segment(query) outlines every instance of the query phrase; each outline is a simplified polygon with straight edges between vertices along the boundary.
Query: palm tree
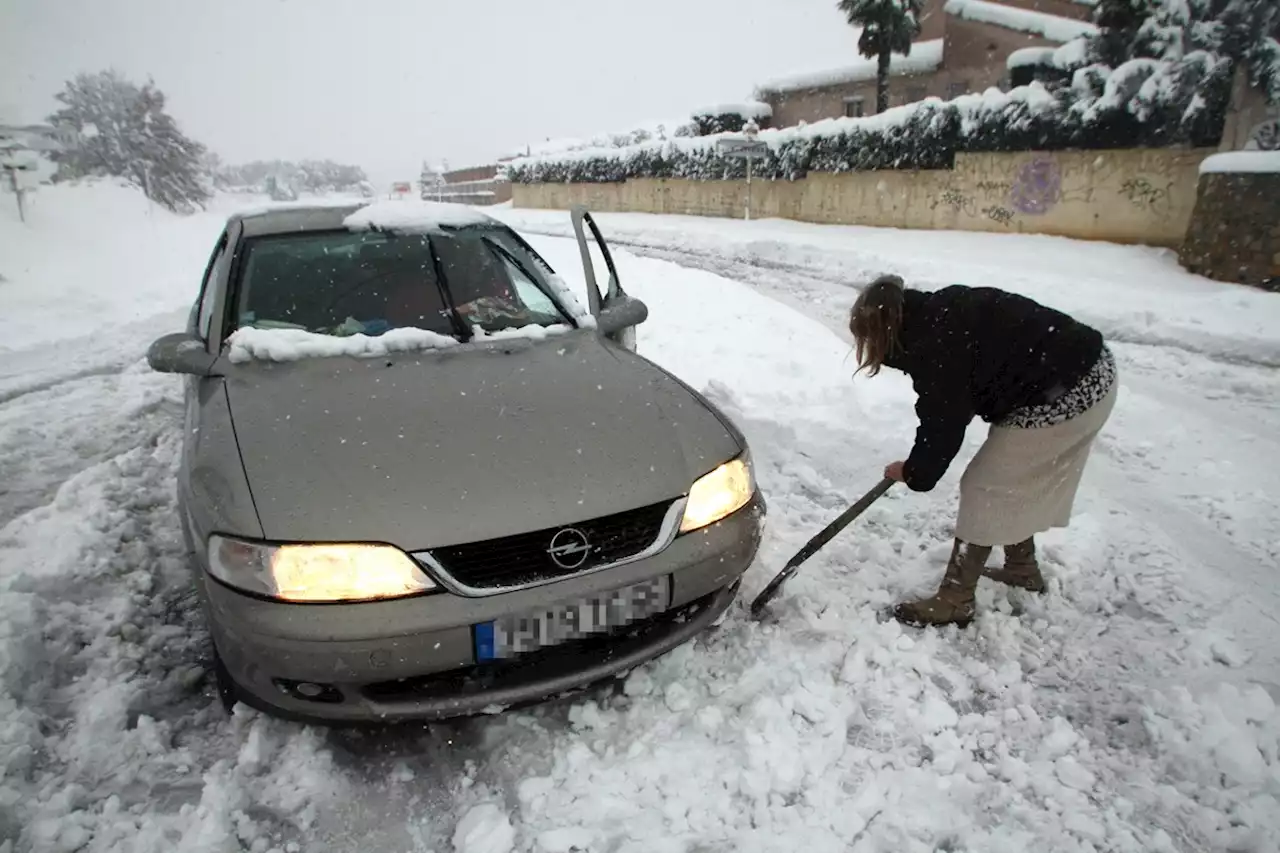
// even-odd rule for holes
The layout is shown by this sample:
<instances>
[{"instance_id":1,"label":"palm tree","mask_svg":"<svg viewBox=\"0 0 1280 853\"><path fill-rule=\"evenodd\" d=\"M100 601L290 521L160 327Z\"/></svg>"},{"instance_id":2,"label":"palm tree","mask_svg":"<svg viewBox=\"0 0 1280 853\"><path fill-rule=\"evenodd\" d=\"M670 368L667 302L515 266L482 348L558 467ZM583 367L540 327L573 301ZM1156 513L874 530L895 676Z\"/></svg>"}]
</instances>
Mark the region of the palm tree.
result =
<instances>
[{"instance_id":1,"label":"palm tree","mask_svg":"<svg viewBox=\"0 0 1280 853\"><path fill-rule=\"evenodd\" d=\"M884 112L889 106L888 86L891 54L909 55L913 38L920 32L919 18L923 0L839 0L837 7L844 12L850 26L862 28L858 44L861 55L878 61L877 78L877 113Z\"/></svg>"}]
</instances>

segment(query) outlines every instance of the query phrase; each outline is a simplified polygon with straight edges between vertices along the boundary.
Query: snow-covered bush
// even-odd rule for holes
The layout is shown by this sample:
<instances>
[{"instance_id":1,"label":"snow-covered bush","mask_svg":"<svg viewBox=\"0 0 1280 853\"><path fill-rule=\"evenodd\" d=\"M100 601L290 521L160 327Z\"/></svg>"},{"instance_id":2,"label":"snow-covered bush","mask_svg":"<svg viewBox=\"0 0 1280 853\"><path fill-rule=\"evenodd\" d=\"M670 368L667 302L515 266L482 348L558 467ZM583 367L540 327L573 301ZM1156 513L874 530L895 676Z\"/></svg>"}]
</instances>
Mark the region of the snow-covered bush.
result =
<instances>
[{"instance_id":1,"label":"snow-covered bush","mask_svg":"<svg viewBox=\"0 0 1280 853\"><path fill-rule=\"evenodd\" d=\"M1069 85L1051 91L1038 81L1003 93L998 88L945 101L934 97L868 117L830 119L807 125L762 131L757 138L770 146L769 158L754 165L755 174L763 178L796 180L811 172L841 172L880 169L939 169L952 167L956 153L1001 151L1123 148L1186 144L1202 146L1217 143L1229 94L1229 62L1203 52L1196 52L1179 61L1135 60L1114 70L1096 64L1076 70ZM617 182L633 178L733 179L745 176L745 163L722 156L716 148L721 135L679 138L616 149L593 148L552 156L520 158L509 165L510 180L520 183L584 183Z\"/></svg>"},{"instance_id":2,"label":"snow-covered bush","mask_svg":"<svg viewBox=\"0 0 1280 853\"><path fill-rule=\"evenodd\" d=\"M1159 147L1173 145L1216 146L1220 139L1235 68L1243 68L1252 82L1280 104L1280 4L1272 0L1099 0L1093 23L1075 22L1055 35L1072 39L1057 48L1033 48L1014 52L1007 62L1017 85L1010 92L990 91L945 102L935 98L861 118L829 119L811 125L763 131L759 138L770 146L770 158L756 165L756 173L766 178L797 179L811 171L840 172L856 170L948 168L961 152ZM508 171L514 182L611 182L643 177L673 177L709 180L743 177L745 163L720 156L716 147L720 134L692 137L677 132L676 138L610 150L597 147L515 160ZM974 0L955 0L949 5L968 16L1047 16ZM735 127L702 128L722 132Z\"/></svg>"}]
</instances>

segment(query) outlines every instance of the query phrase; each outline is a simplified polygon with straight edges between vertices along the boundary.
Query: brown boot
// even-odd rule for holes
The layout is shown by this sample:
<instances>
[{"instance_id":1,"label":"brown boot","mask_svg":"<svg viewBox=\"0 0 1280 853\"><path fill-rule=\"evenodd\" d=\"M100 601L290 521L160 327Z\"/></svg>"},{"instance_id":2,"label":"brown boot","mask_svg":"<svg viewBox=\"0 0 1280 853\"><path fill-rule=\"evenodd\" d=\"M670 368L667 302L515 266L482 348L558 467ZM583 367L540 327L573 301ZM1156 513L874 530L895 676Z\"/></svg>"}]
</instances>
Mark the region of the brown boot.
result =
<instances>
[{"instance_id":1,"label":"brown boot","mask_svg":"<svg viewBox=\"0 0 1280 853\"><path fill-rule=\"evenodd\" d=\"M989 571L988 577L1007 585L1028 590L1035 593L1044 593L1046 585L1037 561L1034 536L1023 542L1004 547L1005 562L1003 568Z\"/></svg>"},{"instance_id":2,"label":"brown boot","mask_svg":"<svg viewBox=\"0 0 1280 853\"><path fill-rule=\"evenodd\" d=\"M894 616L898 621L917 626L954 624L963 627L972 621L975 611L974 591L992 549L985 546L977 546L957 540L940 587L935 595L926 599L902 603L895 608Z\"/></svg>"}]
</instances>

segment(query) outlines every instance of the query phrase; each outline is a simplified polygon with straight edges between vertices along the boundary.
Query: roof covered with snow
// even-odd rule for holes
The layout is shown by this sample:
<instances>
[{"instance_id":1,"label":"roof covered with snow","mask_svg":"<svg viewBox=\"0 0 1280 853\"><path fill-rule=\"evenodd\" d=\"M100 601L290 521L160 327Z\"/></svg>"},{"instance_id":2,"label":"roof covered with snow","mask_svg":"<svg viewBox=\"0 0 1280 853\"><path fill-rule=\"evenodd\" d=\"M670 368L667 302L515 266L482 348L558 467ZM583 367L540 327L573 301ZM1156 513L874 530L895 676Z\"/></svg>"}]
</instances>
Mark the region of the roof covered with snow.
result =
<instances>
[{"instance_id":1,"label":"roof covered with snow","mask_svg":"<svg viewBox=\"0 0 1280 853\"><path fill-rule=\"evenodd\" d=\"M442 227L460 227L493 223L493 219L477 209L463 204L410 200L384 200L365 206L345 218L343 225L352 230L366 230L378 228L409 232L437 230Z\"/></svg>"},{"instance_id":2,"label":"roof covered with snow","mask_svg":"<svg viewBox=\"0 0 1280 853\"><path fill-rule=\"evenodd\" d=\"M1039 66L1054 67L1065 70L1071 70L1087 64L1088 39L1081 37L1056 47L1028 47L1013 51L1006 60L1006 67L1010 69L1029 66Z\"/></svg>"},{"instance_id":3,"label":"roof covered with snow","mask_svg":"<svg viewBox=\"0 0 1280 853\"><path fill-rule=\"evenodd\" d=\"M748 101L750 102L726 103L709 105L694 111L693 115L700 116L738 115L745 119L760 119L772 117L773 109L769 104L758 101Z\"/></svg>"},{"instance_id":4,"label":"roof covered with snow","mask_svg":"<svg viewBox=\"0 0 1280 853\"><path fill-rule=\"evenodd\" d=\"M875 80L877 73L877 60L860 58L858 62L848 65L816 71L799 73L775 79L759 85L757 89L762 93L779 93L826 87ZM896 76L928 73L937 70L943 62L944 44L942 38L914 43L910 55L892 54L889 74Z\"/></svg>"},{"instance_id":5,"label":"roof covered with snow","mask_svg":"<svg viewBox=\"0 0 1280 853\"><path fill-rule=\"evenodd\" d=\"M1201 164L1199 170L1200 174L1231 173L1280 174L1280 151L1236 151L1217 154L1207 157Z\"/></svg>"},{"instance_id":6,"label":"roof covered with snow","mask_svg":"<svg viewBox=\"0 0 1280 853\"><path fill-rule=\"evenodd\" d=\"M1097 27L1089 22L1004 5L984 0L948 0L945 7L947 13L968 20L1000 26L1012 30L1041 36L1052 41L1067 42L1082 36L1097 33Z\"/></svg>"}]
</instances>

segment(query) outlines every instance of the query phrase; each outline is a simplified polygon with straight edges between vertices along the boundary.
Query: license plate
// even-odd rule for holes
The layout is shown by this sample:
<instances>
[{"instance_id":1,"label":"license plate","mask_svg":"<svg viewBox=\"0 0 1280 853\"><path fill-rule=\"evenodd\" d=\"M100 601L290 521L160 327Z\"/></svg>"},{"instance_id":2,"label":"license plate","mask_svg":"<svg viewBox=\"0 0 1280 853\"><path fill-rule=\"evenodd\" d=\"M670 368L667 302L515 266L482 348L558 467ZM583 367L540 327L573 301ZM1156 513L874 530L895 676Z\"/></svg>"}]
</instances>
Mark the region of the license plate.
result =
<instances>
[{"instance_id":1,"label":"license plate","mask_svg":"<svg viewBox=\"0 0 1280 853\"><path fill-rule=\"evenodd\" d=\"M671 589L669 577L664 575L638 584L569 602L562 602L542 610L509 616L475 626L476 659L481 662L509 658L545 647L600 633L648 618L667 609Z\"/></svg>"}]
</instances>

